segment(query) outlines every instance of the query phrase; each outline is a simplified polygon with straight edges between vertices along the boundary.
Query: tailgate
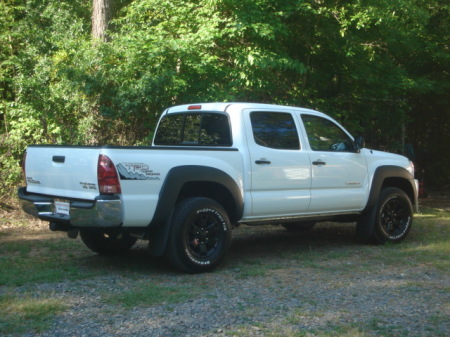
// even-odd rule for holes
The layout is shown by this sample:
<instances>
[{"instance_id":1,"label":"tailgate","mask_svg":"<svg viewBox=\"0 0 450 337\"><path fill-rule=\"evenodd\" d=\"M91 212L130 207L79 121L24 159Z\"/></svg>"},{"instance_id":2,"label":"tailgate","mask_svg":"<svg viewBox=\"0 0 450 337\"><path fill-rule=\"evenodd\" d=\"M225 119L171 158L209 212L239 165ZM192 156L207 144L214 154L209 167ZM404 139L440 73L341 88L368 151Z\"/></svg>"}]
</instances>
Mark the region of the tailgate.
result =
<instances>
[{"instance_id":1,"label":"tailgate","mask_svg":"<svg viewBox=\"0 0 450 337\"><path fill-rule=\"evenodd\" d=\"M100 151L100 147L78 147L56 146L31 146L27 148L25 168L27 184L27 192L49 195L53 196L92 200L99 195L97 176L97 170L98 158Z\"/></svg>"}]
</instances>

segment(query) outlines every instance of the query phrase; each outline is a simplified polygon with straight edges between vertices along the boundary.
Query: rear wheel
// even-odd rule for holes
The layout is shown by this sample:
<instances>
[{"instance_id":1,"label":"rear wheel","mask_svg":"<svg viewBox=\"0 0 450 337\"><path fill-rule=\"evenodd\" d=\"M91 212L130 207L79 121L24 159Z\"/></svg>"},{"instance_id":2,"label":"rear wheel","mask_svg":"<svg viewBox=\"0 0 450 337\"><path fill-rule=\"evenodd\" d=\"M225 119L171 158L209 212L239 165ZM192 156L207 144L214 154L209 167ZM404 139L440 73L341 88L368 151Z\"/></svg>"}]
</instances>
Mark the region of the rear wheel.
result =
<instances>
[{"instance_id":1,"label":"rear wheel","mask_svg":"<svg viewBox=\"0 0 450 337\"><path fill-rule=\"evenodd\" d=\"M411 202L408 196L400 189L393 187L383 188L380 194L380 198L376 212L375 219L374 228L372 236L372 240L376 243L394 242L398 242L404 239L409 232L412 224L413 210Z\"/></svg>"},{"instance_id":2,"label":"rear wheel","mask_svg":"<svg viewBox=\"0 0 450 337\"><path fill-rule=\"evenodd\" d=\"M224 257L229 247L231 240L231 225L227 214L223 207L214 200L206 198L195 197L184 200L177 205L172 218L172 226L167 249L166 255L172 265L181 270L192 273L196 273L210 271L217 267Z\"/></svg>"},{"instance_id":3,"label":"rear wheel","mask_svg":"<svg viewBox=\"0 0 450 337\"><path fill-rule=\"evenodd\" d=\"M130 236L127 232L117 231L106 232L102 230L98 229L84 229L80 231L80 235L83 242L89 249L99 254L112 254L124 252L129 250L136 242L137 238Z\"/></svg>"}]
</instances>

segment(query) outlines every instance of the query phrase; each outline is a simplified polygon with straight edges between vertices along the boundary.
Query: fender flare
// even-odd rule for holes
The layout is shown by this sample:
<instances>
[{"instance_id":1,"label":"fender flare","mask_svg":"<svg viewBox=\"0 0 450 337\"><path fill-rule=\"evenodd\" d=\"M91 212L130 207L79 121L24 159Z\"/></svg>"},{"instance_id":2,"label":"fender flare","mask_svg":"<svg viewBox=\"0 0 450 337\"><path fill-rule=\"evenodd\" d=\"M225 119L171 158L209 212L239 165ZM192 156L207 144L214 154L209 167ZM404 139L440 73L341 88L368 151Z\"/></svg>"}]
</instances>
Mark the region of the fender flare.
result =
<instances>
[{"instance_id":1,"label":"fender flare","mask_svg":"<svg viewBox=\"0 0 450 337\"><path fill-rule=\"evenodd\" d=\"M164 254L167 244L168 237L171 229L170 220L181 190L186 183L193 182L210 182L217 183L224 186L230 193L234 201L235 215L237 221L242 217L244 206L243 198L239 187L233 178L223 171L216 168L196 165L186 165L172 168L168 173L165 179L160 192L154 216L148 227L150 241L149 250L152 255L159 256Z\"/></svg>"},{"instance_id":2,"label":"fender flare","mask_svg":"<svg viewBox=\"0 0 450 337\"><path fill-rule=\"evenodd\" d=\"M372 236L376 217L376 211L381 191L386 180L390 178L397 178L402 180L402 184L409 190L405 191L410 198L413 205L417 205L417 191L413 176L405 168L397 166L385 165L387 166L380 166L375 170L367 204L362 213L357 223L357 232L358 236L364 239L368 239Z\"/></svg>"}]
</instances>

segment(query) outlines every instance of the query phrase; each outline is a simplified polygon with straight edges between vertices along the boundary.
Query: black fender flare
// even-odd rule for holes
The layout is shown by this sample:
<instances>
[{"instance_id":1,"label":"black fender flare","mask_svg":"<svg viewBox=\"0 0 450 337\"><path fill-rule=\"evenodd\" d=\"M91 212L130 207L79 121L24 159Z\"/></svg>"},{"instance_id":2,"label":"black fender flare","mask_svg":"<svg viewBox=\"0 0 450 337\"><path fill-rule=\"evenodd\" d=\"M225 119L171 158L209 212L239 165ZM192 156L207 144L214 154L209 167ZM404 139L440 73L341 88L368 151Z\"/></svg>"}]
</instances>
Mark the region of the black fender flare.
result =
<instances>
[{"instance_id":1,"label":"black fender flare","mask_svg":"<svg viewBox=\"0 0 450 337\"><path fill-rule=\"evenodd\" d=\"M168 173L165 179L160 192L158 201L153 218L148 227L150 243L149 250L152 255L159 256L164 254L167 244L168 237L171 229L170 220L181 190L186 183L193 182L210 182L217 183L224 186L230 193L234 202L236 220L239 220L242 216L244 208L244 204L242 194L238 185L232 177L223 171L213 167L194 165L186 165L172 168Z\"/></svg>"},{"instance_id":2,"label":"black fender flare","mask_svg":"<svg viewBox=\"0 0 450 337\"><path fill-rule=\"evenodd\" d=\"M387 165L385 166L380 166L375 170L367 204L363 211L357 224L357 232L358 236L364 239L367 239L371 237L373 232L376 215L376 211L381 190L389 178L400 179L401 185L396 184L392 185L403 189L410 198L413 205L417 205L417 190L414 178L409 171L402 167Z\"/></svg>"}]
</instances>

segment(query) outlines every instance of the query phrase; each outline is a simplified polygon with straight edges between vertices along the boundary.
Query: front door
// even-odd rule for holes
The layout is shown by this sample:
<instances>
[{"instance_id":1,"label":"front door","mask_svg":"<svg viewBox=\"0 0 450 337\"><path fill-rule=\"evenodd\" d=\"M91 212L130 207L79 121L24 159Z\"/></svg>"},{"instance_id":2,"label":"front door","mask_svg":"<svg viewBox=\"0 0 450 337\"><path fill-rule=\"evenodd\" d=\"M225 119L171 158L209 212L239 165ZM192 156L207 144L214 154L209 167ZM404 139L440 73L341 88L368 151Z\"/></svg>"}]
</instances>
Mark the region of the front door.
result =
<instances>
[{"instance_id":1,"label":"front door","mask_svg":"<svg viewBox=\"0 0 450 337\"><path fill-rule=\"evenodd\" d=\"M312 170L311 201L309 212L313 213L324 211L330 212L359 211L363 208L366 202L368 173L366 161L364 155L355 151L353 141L347 133L331 120L313 115L303 114L301 115L308 139L310 149L309 154Z\"/></svg>"}]
</instances>

